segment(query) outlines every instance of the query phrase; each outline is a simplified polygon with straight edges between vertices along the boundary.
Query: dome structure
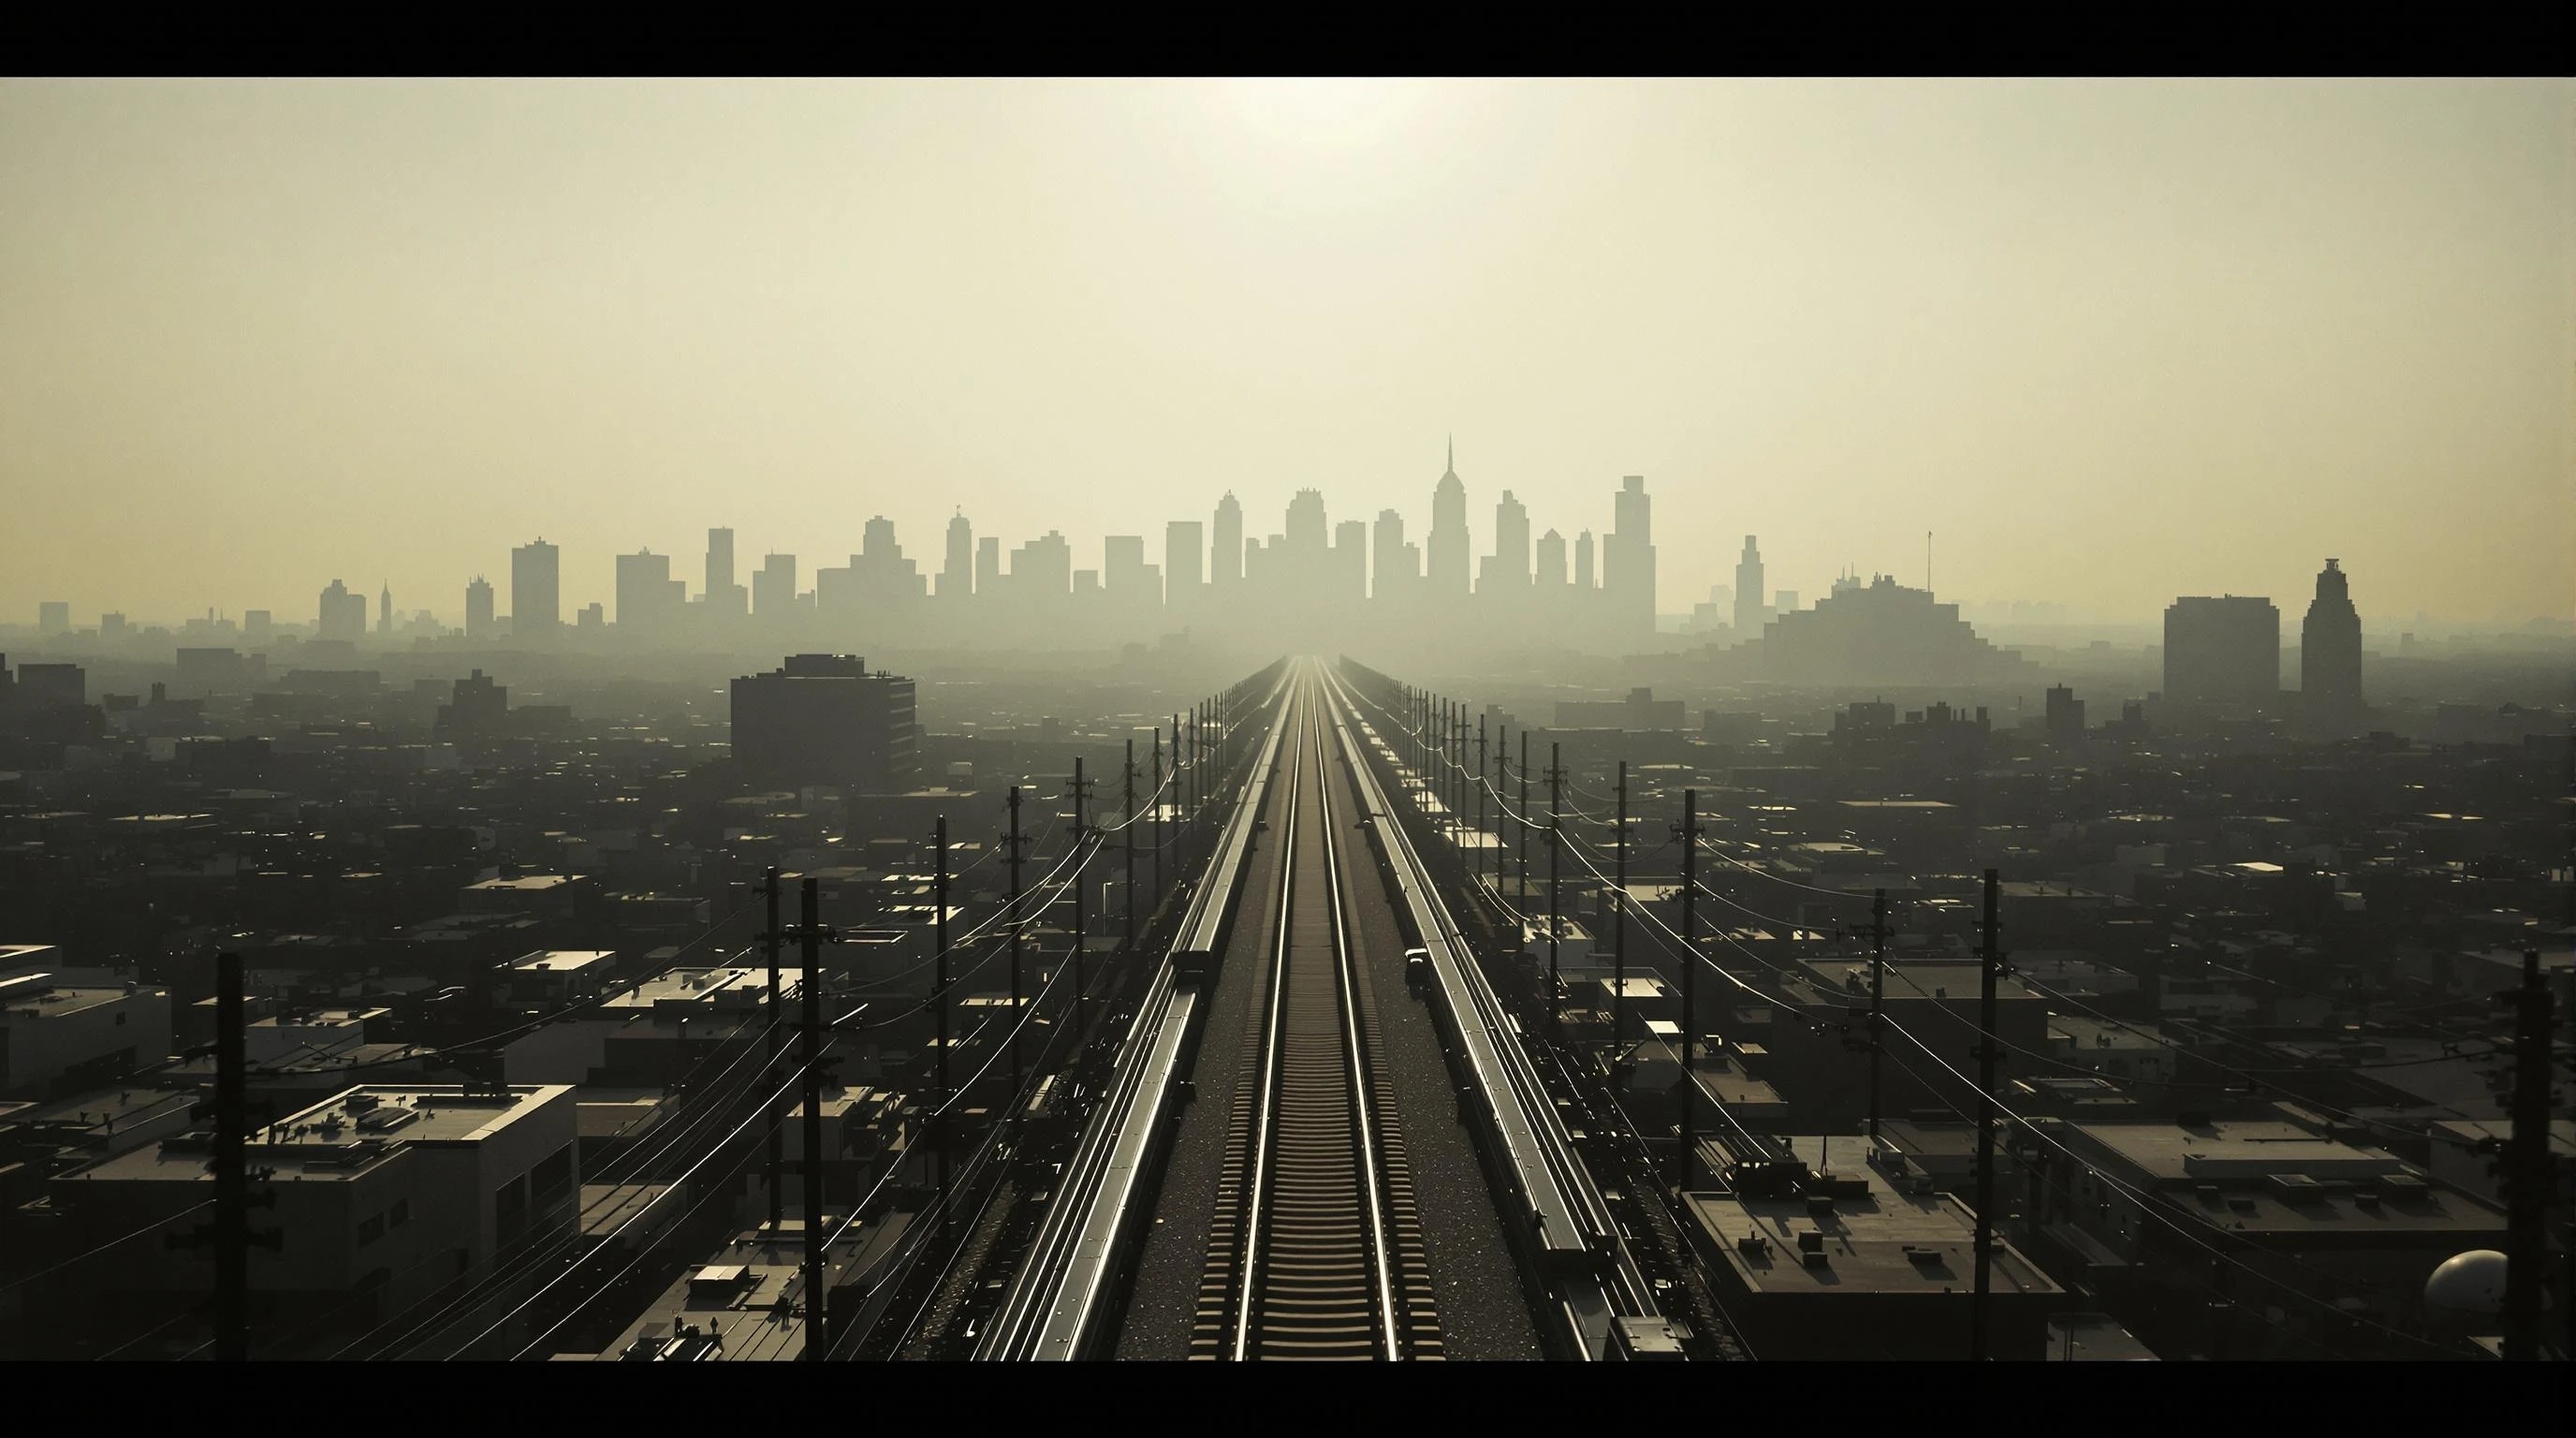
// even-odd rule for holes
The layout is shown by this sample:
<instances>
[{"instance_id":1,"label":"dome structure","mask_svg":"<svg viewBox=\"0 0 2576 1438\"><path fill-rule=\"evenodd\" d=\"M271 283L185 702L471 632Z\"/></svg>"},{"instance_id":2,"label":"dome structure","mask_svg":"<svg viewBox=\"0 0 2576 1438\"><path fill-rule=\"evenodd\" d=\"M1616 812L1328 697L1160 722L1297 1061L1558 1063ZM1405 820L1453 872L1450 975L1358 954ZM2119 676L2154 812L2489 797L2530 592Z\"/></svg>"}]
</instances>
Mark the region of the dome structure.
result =
<instances>
[{"instance_id":1,"label":"dome structure","mask_svg":"<svg viewBox=\"0 0 2576 1438\"><path fill-rule=\"evenodd\" d=\"M2428 1279L2424 1292L2426 1304L2460 1313L2490 1315L2501 1312L2505 1294L2508 1263L2506 1255L2495 1250L2475 1250L2458 1254L2439 1265Z\"/></svg>"}]
</instances>

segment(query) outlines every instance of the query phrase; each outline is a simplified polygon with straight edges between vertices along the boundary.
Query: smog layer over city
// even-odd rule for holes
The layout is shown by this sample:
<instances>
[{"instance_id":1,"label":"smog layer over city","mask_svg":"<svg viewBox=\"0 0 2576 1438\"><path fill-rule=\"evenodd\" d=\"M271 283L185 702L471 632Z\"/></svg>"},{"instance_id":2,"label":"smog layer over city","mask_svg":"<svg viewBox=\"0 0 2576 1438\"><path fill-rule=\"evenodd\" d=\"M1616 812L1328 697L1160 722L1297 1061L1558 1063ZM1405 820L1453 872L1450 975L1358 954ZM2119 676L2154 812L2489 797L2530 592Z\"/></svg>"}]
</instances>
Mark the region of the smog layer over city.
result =
<instances>
[{"instance_id":1,"label":"smog layer over city","mask_svg":"<svg viewBox=\"0 0 2576 1438\"><path fill-rule=\"evenodd\" d=\"M2576 81L1218 81L0 81L0 1337L0 1359L145 1361L2566 1361L2576 1079Z\"/></svg>"}]
</instances>

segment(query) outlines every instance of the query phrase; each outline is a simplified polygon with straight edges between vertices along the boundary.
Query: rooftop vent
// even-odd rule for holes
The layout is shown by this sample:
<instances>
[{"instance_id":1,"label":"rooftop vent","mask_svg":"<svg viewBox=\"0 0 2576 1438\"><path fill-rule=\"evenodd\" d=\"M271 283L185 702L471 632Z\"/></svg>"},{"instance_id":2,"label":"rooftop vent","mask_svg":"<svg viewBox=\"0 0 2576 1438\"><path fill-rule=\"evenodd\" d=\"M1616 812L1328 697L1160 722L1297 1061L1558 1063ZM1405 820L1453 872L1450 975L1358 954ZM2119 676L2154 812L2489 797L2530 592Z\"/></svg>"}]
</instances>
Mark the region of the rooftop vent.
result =
<instances>
[{"instance_id":1,"label":"rooftop vent","mask_svg":"<svg viewBox=\"0 0 2576 1438\"><path fill-rule=\"evenodd\" d=\"M1829 1255L1820 1248L1802 1252L1802 1261L1807 1268L1818 1269L1829 1267L1830 1263Z\"/></svg>"},{"instance_id":2,"label":"rooftop vent","mask_svg":"<svg viewBox=\"0 0 2576 1438\"><path fill-rule=\"evenodd\" d=\"M1824 1252L1826 1235L1822 1231L1811 1230L1800 1232L1797 1236L1801 1253L1815 1254Z\"/></svg>"}]
</instances>

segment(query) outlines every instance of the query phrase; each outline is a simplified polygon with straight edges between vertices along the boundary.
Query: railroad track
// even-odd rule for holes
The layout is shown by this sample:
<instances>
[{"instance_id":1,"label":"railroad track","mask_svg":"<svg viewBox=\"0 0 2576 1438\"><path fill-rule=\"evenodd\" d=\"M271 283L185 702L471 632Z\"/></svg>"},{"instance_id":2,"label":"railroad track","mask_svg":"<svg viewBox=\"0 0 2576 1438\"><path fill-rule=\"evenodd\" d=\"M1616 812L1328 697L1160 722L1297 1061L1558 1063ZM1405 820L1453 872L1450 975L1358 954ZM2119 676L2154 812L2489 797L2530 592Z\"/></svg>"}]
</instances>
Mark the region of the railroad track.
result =
<instances>
[{"instance_id":1,"label":"railroad track","mask_svg":"<svg viewBox=\"0 0 2576 1438\"><path fill-rule=\"evenodd\" d=\"M1402 1361L1442 1357L1440 1330L1394 1098L1381 1073L1372 995L1347 916L1333 773L1326 754L1330 734L1311 690L1296 707L1284 820L1277 835L1283 865L1275 930L1235 1093L1191 1344L1192 1359Z\"/></svg>"}]
</instances>

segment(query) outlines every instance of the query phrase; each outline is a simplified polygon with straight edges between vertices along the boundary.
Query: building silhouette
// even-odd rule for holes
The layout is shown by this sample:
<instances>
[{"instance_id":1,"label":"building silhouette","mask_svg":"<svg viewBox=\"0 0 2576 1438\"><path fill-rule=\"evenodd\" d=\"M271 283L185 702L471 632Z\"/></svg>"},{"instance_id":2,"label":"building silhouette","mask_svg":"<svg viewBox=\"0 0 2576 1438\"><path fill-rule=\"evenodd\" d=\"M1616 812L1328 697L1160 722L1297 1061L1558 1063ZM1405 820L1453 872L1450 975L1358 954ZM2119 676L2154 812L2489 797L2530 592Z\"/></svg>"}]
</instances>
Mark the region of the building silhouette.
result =
<instances>
[{"instance_id":1,"label":"building silhouette","mask_svg":"<svg viewBox=\"0 0 2576 1438\"><path fill-rule=\"evenodd\" d=\"M2268 598L2231 596L2178 598L2165 612L2164 693L2167 700L2186 703L2263 704L2276 700L2279 692L2280 628L2279 611Z\"/></svg>"},{"instance_id":2,"label":"building silhouette","mask_svg":"<svg viewBox=\"0 0 2576 1438\"><path fill-rule=\"evenodd\" d=\"M513 550L511 576L511 621L514 635L523 640L550 636L561 628L559 557L558 548L540 538Z\"/></svg>"},{"instance_id":3,"label":"building silhouette","mask_svg":"<svg viewBox=\"0 0 2576 1438\"><path fill-rule=\"evenodd\" d=\"M2009 679L2024 667L2019 654L1998 649L1959 618L1957 605L1937 603L1930 591L1903 586L1881 574L1868 585L1840 589L1811 608L1780 616L1761 632L1758 651L1760 676L1777 681L1818 684L1960 685ZM1745 613L1745 588L1736 594L1737 614Z\"/></svg>"},{"instance_id":4,"label":"building silhouette","mask_svg":"<svg viewBox=\"0 0 2576 1438\"><path fill-rule=\"evenodd\" d=\"M1760 635L1765 622L1764 597L1764 566L1758 550L1756 535L1747 535L1735 574L1733 623L1739 639L1748 639ZM1929 598L1929 590L1923 592Z\"/></svg>"},{"instance_id":5,"label":"building silhouette","mask_svg":"<svg viewBox=\"0 0 2576 1438\"><path fill-rule=\"evenodd\" d=\"M709 617L721 622L741 620L749 613L749 593L735 578L734 531L730 528L710 528L707 533L703 599Z\"/></svg>"},{"instance_id":6,"label":"building silhouette","mask_svg":"<svg viewBox=\"0 0 2576 1438\"><path fill-rule=\"evenodd\" d=\"M1656 551L1652 541L1651 500L1644 489L1644 476L1624 476L1614 503L1614 527L1604 541L1602 588L1621 635L1633 641L1655 631L1658 576Z\"/></svg>"},{"instance_id":7,"label":"building silhouette","mask_svg":"<svg viewBox=\"0 0 2576 1438\"><path fill-rule=\"evenodd\" d=\"M469 639L479 641L492 638L497 630L494 587L484 578L478 575L468 584L465 597L466 633Z\"/></svg>"},{"instance_id":8,"label":"building silhouette","mask_svg":"<svg viewBox=\"0 0 2576 1438\"><path fill-rule=\"evenodd\" d=\"M2347 578L2335 558L2328 558L2316 579L2314 596L2302 622L2301 701L2311 715L2320 718L2349 718L2363 708L2361 673L2361 624L2349 595Z\"/></svg>"},{"instance_id":9,"label":"building silhouette","mask_svg":"<svg viewBox=\"0 0 2576 1438\"><path fill-rule=\"evenodd\" d=\"M1434 604L1449 605L1465 599L1469 591L1471 552L1464 485L1454 469L1454 444L1452 440L1446 469L1434 488L1432 520L1426 545L1428 591Z\"/></svg>"},{"instance_id":10,"label":"building silhouette","mask_svg":"<svg viewBox=\"0 0 2576 1438\"><path fill-rule=\"evenodd\" d=\"M647 638L663 638L671 633L685 607L685 582L670 576L670 556L652 553L649 548L635 554L616 556L615 621L621 630Z\"/></svg>"},{"instance_id":11,"label":"building silhouette","mask_svg":"<svg viewBox=\"0 0 2576 1438\"><path fill-rule=\"evenodd\" d=\"M2060 741L2080 739L2085 731L2085 703L2075 696L2071 686L2055 685L2046 690L2045 728L2050 738Z\"/></svg>"},{"instance_id":12,"label":"building silhouette","mask_svg":"<svg viewBox=\"0 0 2576 1438\"><path fill-rule=\"evenodd\" d=\"M916 781L918 765L914 681L880 671L870 673L859 656L802 653L788 657L777 671L735 678L732 685L732 753L738 763L755 781L787 787L835 785L860 793L886 794L905 791Z\"/></svg>"},{"instance_id":13,"label":"building silhouette","mask_svg":"<svg viewBox=\"0 0 2576 1438\"><path fill-rule=\"evenodd\" d=\"M335 578L321 594L319 604L318 637L325 641L356 642L364 636L367 624L367 604L364 596L350 591L342 581Z\"/></svg>"}]
</instances>

